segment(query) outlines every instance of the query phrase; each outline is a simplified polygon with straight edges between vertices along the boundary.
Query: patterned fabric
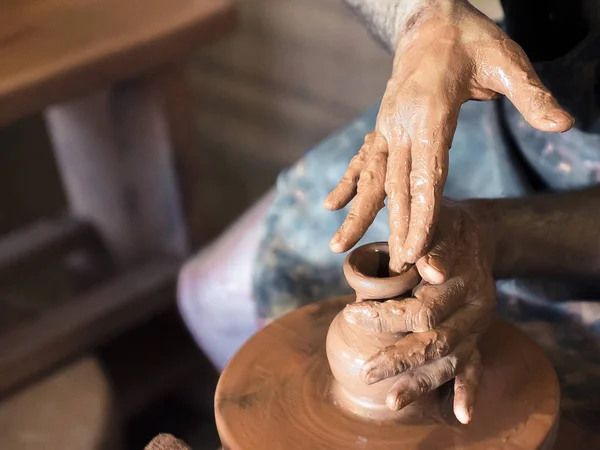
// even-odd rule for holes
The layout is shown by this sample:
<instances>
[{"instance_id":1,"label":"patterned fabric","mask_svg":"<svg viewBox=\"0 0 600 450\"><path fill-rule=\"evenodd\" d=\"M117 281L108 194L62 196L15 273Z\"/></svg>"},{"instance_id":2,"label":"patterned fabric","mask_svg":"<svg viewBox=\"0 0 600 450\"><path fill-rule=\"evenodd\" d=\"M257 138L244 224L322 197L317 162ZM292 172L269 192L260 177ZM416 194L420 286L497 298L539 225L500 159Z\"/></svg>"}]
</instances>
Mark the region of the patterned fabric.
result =
<instances>
[{"instance_id":1,"label":"patterned fabric","mask_svg":"<svg viewBox=\"0 0 600 450\"><path fill-rule=\"evenodd\" d=\"M507 100L483 103L469 102L463 106L450 154L450 169L444 195L454 198L525 196L537 189L569 189L597 183L600 179L600 136L597 122L596 83L600 47L597 36L591 36L561 59L536 66L544 82L563 97L580 100L570 107L581 127L562 134L541 133L529 126ZM254 270L253 288L260 318L268 321L307 303L348 292L341 268L343 256L330 253L328 243L348 211L328 212L321 206L324 198L341 178L350 160L360 147L366 133L374 128L377 107L373 109L321 144L279 177L276 196L269 211ZM558 371L562 387L564 412L577 423L594 427L600 422L600 302L580 300L600 297L598 286L541 281L511 280L498 283L500 314L520 326L544 348ZM389 234L387 211L383 209L361 243L386 240Z\"/></svg>"}]
</instances>

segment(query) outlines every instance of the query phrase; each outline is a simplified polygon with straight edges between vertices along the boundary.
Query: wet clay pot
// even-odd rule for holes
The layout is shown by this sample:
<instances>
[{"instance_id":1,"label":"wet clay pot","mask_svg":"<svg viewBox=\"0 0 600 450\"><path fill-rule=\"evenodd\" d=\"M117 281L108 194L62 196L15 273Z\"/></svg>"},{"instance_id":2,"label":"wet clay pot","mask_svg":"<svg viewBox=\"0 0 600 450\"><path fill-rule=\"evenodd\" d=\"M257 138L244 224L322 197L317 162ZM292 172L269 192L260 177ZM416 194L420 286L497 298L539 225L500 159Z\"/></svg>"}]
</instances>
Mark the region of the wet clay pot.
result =
<instances>
[{"instance_id":1,"label":"wet clay pot","mask_svg":"<svg viewBox=\"0 0 600 450\"><path fill-rule=\"evenodd\" d=\"M418 403L401 411L393 411L386 405L386 395L398 377L393 377L371 385L367 384L361 377L361 368L369 358L404 337L406 333L385 333L367 330L363 327L346 321L342 310L333 320L327 334L326 351L331 370L335 380L332 386L332 394L336 403L346 410L364 417L379 420L392 419L396 420L402 417L409 417L433 400L433 395L422 399ZM416 267L412 267L405 273L390 277L388 269L389 259L388 243L367 244L352 251L347 257L344 264L344 273L348 283L356 291L356 301L373 300L382 301L410 296L413 290L421 280Z\"/></svg>"},{"instance_id":2,"label":"wet clay pot","mask_svg":"<svg viewBox=\"0 0 600 450\"><path fill-rule=\"evenodd\" d=\"M386 380L368 387L360 378L359 371L363 362L379 350L401 339L402 335L376 333L370 334L347 323L340 312L357 298L351 295L323 300L291 312L271 323L248 340L231 360L220 377L215 396L216 425L225 450L258 450L287 448L297 450L444 450L448 449L477 450L503 449L548 450L552 448L558 423L560 396L556 373L540 348L517 328L496 318L479 342L483 366L471 423L462 426L452 413L453 399L451 384L444 386L398 412L390 411L385 404L386 393L395 380ZM414 269L401 277L386 277L387 251L385 244L375 244L355 250L346 260L345 274L360 299L387 298L409 293L419 280Z\"/></svg>"}]
</instances>

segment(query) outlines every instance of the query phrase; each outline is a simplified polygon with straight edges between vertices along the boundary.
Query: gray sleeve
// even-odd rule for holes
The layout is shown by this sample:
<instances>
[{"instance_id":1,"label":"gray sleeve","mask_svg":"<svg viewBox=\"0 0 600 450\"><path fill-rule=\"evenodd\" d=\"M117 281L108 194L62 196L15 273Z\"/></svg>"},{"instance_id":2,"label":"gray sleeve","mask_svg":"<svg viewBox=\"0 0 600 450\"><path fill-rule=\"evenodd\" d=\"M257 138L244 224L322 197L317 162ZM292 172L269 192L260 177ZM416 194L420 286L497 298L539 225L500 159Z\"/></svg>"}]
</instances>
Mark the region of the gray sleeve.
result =
<instances>
[{"instance_id":1,"label":"gray sleeve","mask_svg":"<svg viewBox=\"0 0 600 450\"><path fill-rule=\"evenodd\" d=\"M410 28L410 24L415 22L423 8L431 1L427 0L343 0L365 25L372 35L389 51L393 53L399 36L405 32Z\"/></svg>"}]
</instances>

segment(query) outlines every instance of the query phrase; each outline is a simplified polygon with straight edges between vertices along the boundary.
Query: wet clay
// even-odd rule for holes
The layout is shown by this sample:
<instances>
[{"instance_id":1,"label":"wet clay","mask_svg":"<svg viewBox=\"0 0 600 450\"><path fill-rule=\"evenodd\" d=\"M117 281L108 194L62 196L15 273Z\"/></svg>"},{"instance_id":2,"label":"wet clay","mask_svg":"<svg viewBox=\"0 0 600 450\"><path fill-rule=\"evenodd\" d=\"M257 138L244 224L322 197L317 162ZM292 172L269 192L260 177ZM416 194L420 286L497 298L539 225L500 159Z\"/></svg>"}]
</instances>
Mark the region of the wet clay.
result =
<instances>
[{"instance_id":1,"label":"wet clay","mask_svg":"<svg viewBox=\"0 0 600 450\"><path fill-rule=\"evenodd\" d=\"M415 416L422 417L422 411L433 407L436 400L436 393L428 394L401 411L395 411L387 405L386 398L390 389L396 382L398 377L391 377L374 384L367 384L361 374L361 370L365 362L380 351L402 339L407 333L384 332L386 330L371 330L346 320L341 311L333 320L329 329L326 340L326 353L334 379L331 392L333 401L345 410L372 420L413 420ZM344 263L344 273L349 285L356 291L356 301L373 300L401 299L405 294L410 295L412 289L418 285L421 279L415 265L402 275L389 276L389 252L387 243L371 243L358 248L349 254Z\"/></svg>"},{"instance_id":2,"label":"wet clay","mask_svg":"<svg viewBox=\"0 0 600 450\"><path fill-rule=\"evenodd\" d=\"M453 415L453 389L451 381L398 412L386 405L386 394L394 382L394 377L368 385L361 377L360 370L365 360L381 349L403 338L403 333L391 333L386 330L367 330L347 321L342 311L357 300L397 298L419 283L419 276L410 269L402 276L386 277L388 260L386 243L377 243L361 247L347 257L344 268L349 284L357 291L357 295L331 299L304 307L277 320L253 336L232 359L221 376L214 399L218 430L225 447L231 450L249 450L269 448L316 449L444 449L451 448L488 450L494 448L549 449L553 443L559 408L559 389L556 374L541 350L528 337L510 325L496 319L481 338L479 346L482 356L482 373L470 423L462 426Z\"/></svg>"},{"instance_id":3,"label":"wet clay","mask_svg":"<svg viewBox=\"0 0 600 450\"><path fill-rule=\"evenodd\" d=\"M480 343L483 361L483 371L471 423L462 426L452 414L452 396L444 388L439 389L437 406L413 421L390 421L374 422L340 408L333 400L331 392L333 379L325 353L326 334L333 319L355 296L347 296L312 304L288 314L255 334L232 359L222 374L216 391L215 408L219 436L229 450L261 450L268 449L321 450L360 449L395 450L421 450L454 448L466 450L515 449L550 449L554 438L553 432L557 424L559 405L559 388L555 372L540 348L514 326L495 319Z\"/></svg>"},{"instance_id":4,"label":"wet clay","mask_svg":"<svg viewBox=\"0 0 600 450\"><path fill-rule=\"evenodd\" d=\"M491 20L463 0L431 0L415 6L415 2L392 3L383 1L351 0L369 21L398 14L397 20L382 20L380 25L393 24L396 32L379 35L396 35L393 45L395 52L393 70L380 106L375 129L366 136L363 146L352 160L343 178L325 200L325 207L332 210L340 209L352 202L347 218L329 244L334 252L346 252L359 241L384 205L387 195L390 229L391 271L401 273L423 256L431 241L441 206L444 185L448 174L449 153L461 105L469 100L489 100L505 95L535 129L550 132L564 132L572 126L573 118L559 106L556 100L539 79L524 51Z\"/></svg>"},{"instance_id":5,"label":"wet clay","mask_svg":"<svg viewBox=\"0 0 600 450\"><path fill-rule=\"evenodd\" d=\"M371 300L385 300L400 296L410 291L419 284L421 278L415 265L400 276L389 272L389 252L387 243L378 242L361 246L350 253L345 260L343 268L347 283L356 291L356 301Z\"/></svg>"}]
</instances>

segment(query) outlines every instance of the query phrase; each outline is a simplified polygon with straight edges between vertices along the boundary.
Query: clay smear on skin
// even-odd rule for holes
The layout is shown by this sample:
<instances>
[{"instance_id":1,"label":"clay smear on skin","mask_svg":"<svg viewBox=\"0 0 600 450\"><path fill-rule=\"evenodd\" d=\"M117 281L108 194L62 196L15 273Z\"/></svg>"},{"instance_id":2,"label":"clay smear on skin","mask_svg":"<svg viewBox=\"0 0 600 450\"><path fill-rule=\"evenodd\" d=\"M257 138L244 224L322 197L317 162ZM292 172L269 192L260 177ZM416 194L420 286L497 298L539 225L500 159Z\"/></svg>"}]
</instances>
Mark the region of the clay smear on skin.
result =
<instances>
[{"instance_id":1,"label":"clay smear on skin","mask_svg":"<svg viewBox=\"0 0 600 450\"><path fill-rule=\"evenodd\" d=\"M448 155L457 122L460 105L469 100L490 100L502 94L509 98L530 124L543 131L560 132L568 130L573 124L573 118L562 109L537 76L523 50L490 20L465 1L437 1L423 6L409 21L398 41L392 74L382 101L375 130L368 134L358 156L352 161L344 178L326 199L325 206L329 209L340 209L354 199L347 218L329 244L334 252L348 251L362 237L383 205L383 200L387 194L391 234L389 240L391 254L390 265L391 273L403 273L425 253L433 236L442 201L442 194L448 171Z\"/></svg>"},{"instance_id":2,"label":"clay smear on skin","mask_svg":"<svg viewBox=\"0 0 600 450\"><path fill-rule=\"evenodd\" d=\"M327 354L332 372L337 381L333 392L338 404L344 408L371 419L380 420L392 418L398 418L404 414L392 412L385 402L388 392L396 381L393 377L376 384L367 384L361 374L363 364L374 355L401 340L406 333L398 332L384 332L369 329L347 321L342 312L333 320L328 333L326 343ZM358 248L349 254L344 263L344 273L349 285L355 290L357 301L366 300L385 300L391 298L401 298L403 294L411 292L421 281L415 266L403 275L389 277L389 255L387 243L373 243Z\"/></svg>"}]
</instances>

